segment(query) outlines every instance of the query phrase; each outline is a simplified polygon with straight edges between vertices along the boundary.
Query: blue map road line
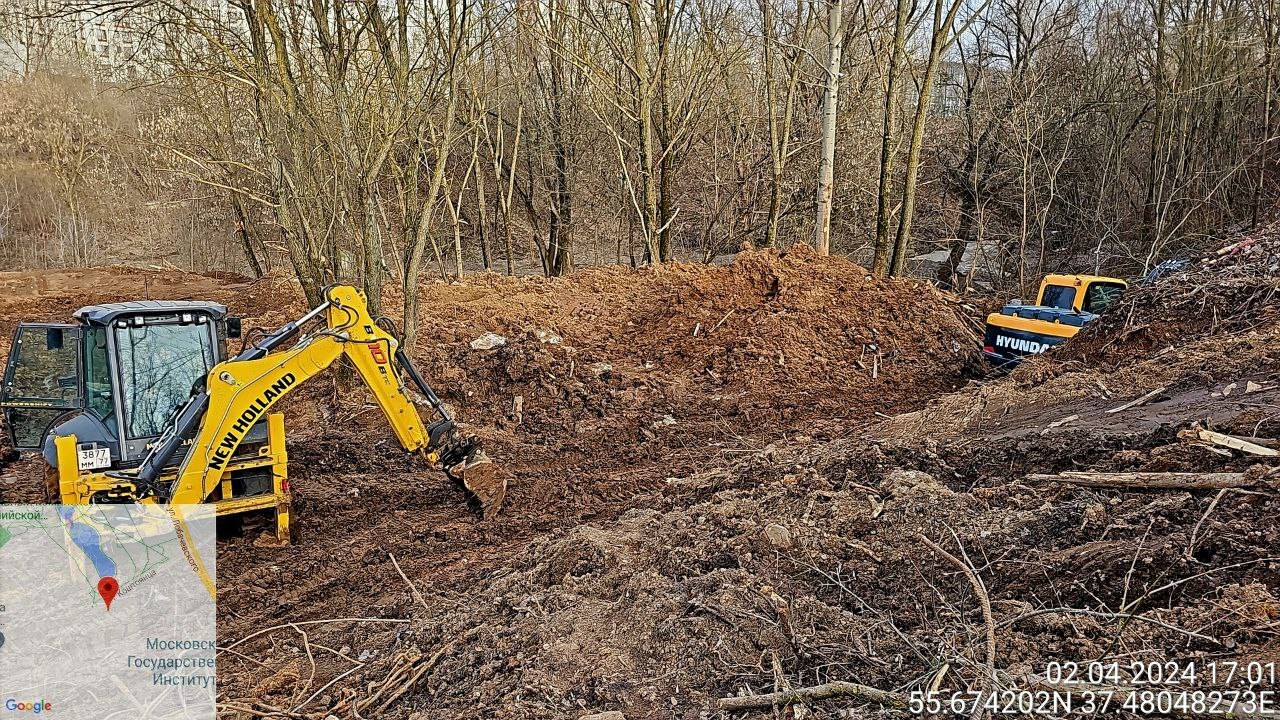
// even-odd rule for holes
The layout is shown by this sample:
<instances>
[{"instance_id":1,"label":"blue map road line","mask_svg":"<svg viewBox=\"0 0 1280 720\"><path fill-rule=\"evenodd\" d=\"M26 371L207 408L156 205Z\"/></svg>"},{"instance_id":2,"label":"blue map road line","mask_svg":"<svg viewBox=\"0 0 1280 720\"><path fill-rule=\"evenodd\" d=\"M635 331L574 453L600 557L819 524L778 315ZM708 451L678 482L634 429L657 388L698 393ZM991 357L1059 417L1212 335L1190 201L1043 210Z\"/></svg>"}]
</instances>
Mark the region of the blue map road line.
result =
<instances>
[{"instance_id":1,"label":"blue map road line","mask_svg":"<svg viewBox=\"0 0 1280 720\"><path fill-rule=\"evenodd\" d=\"M60 508L59 512L66 523L72 540L86 555L94 565L95 570L100 577L114 576L116 572L116 566L113 560L106 555L101 546L101 540L96 530L85 523L75 521L73 508Z\"/></svg>"}]
</instances>

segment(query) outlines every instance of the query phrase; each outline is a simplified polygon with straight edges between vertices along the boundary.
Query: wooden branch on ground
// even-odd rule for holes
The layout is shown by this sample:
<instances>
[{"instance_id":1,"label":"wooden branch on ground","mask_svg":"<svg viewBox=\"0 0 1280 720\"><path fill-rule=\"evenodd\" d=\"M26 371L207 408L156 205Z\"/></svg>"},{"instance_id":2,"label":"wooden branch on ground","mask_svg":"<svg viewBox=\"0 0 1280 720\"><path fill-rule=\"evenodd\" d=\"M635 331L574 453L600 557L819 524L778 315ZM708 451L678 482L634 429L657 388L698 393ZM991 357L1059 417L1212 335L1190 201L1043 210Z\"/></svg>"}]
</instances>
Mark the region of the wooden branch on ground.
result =
<instances>
[{"instance_id":1,"label":"wooden branch on ground","mask_svg":"<svg viewBox=\"0 0 1280 720\"><path fill-rule=\"evenodd\" d=\"M1205 429L1198 429L1195 434L1200 440L1258 456L1271 457L1280 456L1280 451L1267 447L1262 446L1241 438Z\"/></svg>"},{"instance_id":2,"label":"wooden branch on ground","mask_svg":"<svg viewBox=\"0 0 1280 720\"><path fill-rule=\"evenodd\" d=\"M906 698L900 694L852 682L836 681L819 685L759 695L727 697L719 700L720 709L731 712L763 708L784 706L799 703L810 703L836 697L849 697L872 701L893 708L905 708L907 704Z\"/></svg>"},{"instance_id":3,"label":"wooden branch on ground","mask_svg":"<svg viewBox=\"0 0 1280 720\"><path fill-rule=\"evenodd\" d=\"M418 590L415 584L408 578L399 565L397 560L393 554L388 551L388 555L392 562L397 572L409 588L414 599L427 610L431 610L423 597Z\"/></svg>"},{"instance_id":4,"label":"wooden branch on ground","mask_svg":"<svg viewBox=\"0 0 1280 720\"><path fill-rule=\"evenodd\" d=\"M1089 487L1135 490L1214 490L1226 488L1238 488L1254 486L1275 474L1275 470L1258 473L1234 473L1226 472L1204 473L1154 472L1123 472L1117 473L1095 472L1066 472L1058 474L1028 474L1028 481L1057 482Z\"/></svg>"},{"instance_id":5,"label":"wooden branch on ground","mask_svg":"<svg viewBox=\"0 0 1280 720\"><path fill-rule=\"evenodd\" d=\"M1141 621L1176 632L1191 638L1218 645L1222 645L1222 641L1215 638L1188 630L1155 618L1133 613L1125 613L1105 612L1086 609L1065 607L1052 607L1035 610L1003 620L996 626L1003 628L1037 616L1059 614L1088 616L1110 621Z\"/></svg>"},{"instance_id":6,"label":"wooden branch on ground","mask_svg":"<svg viewBox=\"0 0 1280 720\"><path fill-rule=\"evenodd\" d=\"M272 626L246 636L220 649L231 649L254 638L273 631L286 628L297 628L294 626L330 623L351 622L382 623L410 623L409 619L369 617L341 617L328 619L299 621Z\"/></svg>"},{"instance_id":7,"label":"wooden branch on ground","mask_svg":"<svg viewBox=\"0 0 1280 720\"><path fill-rule=\"evenodd\" d=\"M1105 411L1109 414L1114 414L1146 403L1160 393L1166 390L1168 386L1161 386L1138 398L1112 409Z\"/></svg>"},{"instance_id":8,"label":"wooden branch on ground","mask_svg":"<svg viewBox=\"0 0 1280 720\"><path fill-rule=\"evenodd\" d=\"M922 533L917 533L917 537L933 552L949 562L964 574L978 598L985 625L985 667L986 671L980 688L983 693L989 692L994 681L996 646L995 625L989 595L981 578L973 567L935 543ZM957 537L956 544L960 544Z\"/></svg>"},{"instance_id":9,"label":"wooden branch on ground","mask_svg":"<svg viewBox=\"0 0 1280 720\"><path fill-rule=\"evenodd\" d=\"M1192 559L1197 545L1197 541L1201 527L1224 497L1234 489L1228 488L1224 488L1217 493L1210 503L1202 516L1193 527L1187 547L1184 553L1184 558L1188 560Z\"/></svg>"},{"instance_id":10,"label":"wooden branch on ground","mask_svg":"<svg viewBox=\"0 0 1280 720\"><path fill-rule=\"evenodd\" d=\"M411 690L426 673L433 669L437 662L446 654L451 652L461 644L469 641L482 629L478 626L470 629L441 646L433 655L426 659L418 658L406 668L413 673L404 680L399 682L397 686L385 700L378 706L374 717L382 717L389 706ZM367 713L379 694L390 686L391 676L377 693L356 704L356 717L360 717L362 713Z\"/></svg>"}]
</instances>

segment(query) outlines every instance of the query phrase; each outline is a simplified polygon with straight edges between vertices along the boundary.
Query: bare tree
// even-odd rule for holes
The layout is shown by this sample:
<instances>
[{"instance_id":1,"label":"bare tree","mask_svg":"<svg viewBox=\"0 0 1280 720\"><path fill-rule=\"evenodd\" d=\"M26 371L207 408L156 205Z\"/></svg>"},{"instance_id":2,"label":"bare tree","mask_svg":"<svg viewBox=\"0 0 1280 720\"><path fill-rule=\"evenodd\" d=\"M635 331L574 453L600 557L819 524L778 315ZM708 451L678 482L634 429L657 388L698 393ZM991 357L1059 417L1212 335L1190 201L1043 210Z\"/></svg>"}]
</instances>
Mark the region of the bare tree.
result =
<instances>
[{"instance_id":1,"label":"bare tree","mask_svg":"<svg viewBox=\"0 0 1280 720\"><path fill-rule=\"evenodd\" d=\"M119 22L140 40L127 65L146 76L121 96L144 119L128 141L148 162L135 178L148 200L119 198L157 214L184 212L184 247L195 250L203 234L218 239L203 263L226 257L255 275L288 266L310 299L333 280L360 284L376 307L389 283L400 284L409 341L413 341L419 283L477 267L564 274L583 264L710 259L749 240L772 246L800 242L854 254L881 275L906 273L916 245L949 248L938 281L959 287L960 260L972 249L996 284L1027 284L1050 270L1106 267L1136 272L1233 220L1255 221L1266 209L1268 169L1274 158L1277 20L1274 0L1109 0L869 1L853 5L761 0L745 5L727 0L449 0L428 5L401 0L231 0L229 5L156 0L22 0L23 15L0 10L0 42L29 37L30 62L13 65L11 91L19 94L54 70L126 86L120 51L85 42L87 27ZM75 236L66 262L84 257L107 227L91 212L63 204L49 222L20 222L1 246L31 262L63 262L31 249ZM30 157L7 147L0 157L9 218L33 216L24 179L72 168L47 157L34 175L23 165ZM76 205L94 204L93 192L78 191Z\"/></svg>"},{"instance_id":2,"label":"bare tree","mask_svg":"<svg viewBox=\"0 0 1280 720\"><path fill-rule=\"evenodd\" d=\"M830 253L830 230L833 194L836 130L841 54L843 38L842 25L842 10L843 0L828 0L827 19L828 55L825 87L823 100L822 145L817 190L817 217L815 225L814 244L819 254L826 255Z\"/></svg>"}]
</instances>

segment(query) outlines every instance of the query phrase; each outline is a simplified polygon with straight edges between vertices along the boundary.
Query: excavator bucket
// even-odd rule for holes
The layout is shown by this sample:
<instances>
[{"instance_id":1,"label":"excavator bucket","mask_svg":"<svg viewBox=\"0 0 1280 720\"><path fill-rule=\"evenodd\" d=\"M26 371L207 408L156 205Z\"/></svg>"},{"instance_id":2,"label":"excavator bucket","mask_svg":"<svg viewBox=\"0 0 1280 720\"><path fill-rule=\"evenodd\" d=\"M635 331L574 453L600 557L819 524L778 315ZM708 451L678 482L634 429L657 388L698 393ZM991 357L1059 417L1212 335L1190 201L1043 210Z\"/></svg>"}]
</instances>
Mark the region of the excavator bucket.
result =
<instances>
[{"instance_id":1,"label":"excavator bucket","mask_svg":"<svg viewBox=\"0 0 1280 720\"><path fill-rule=\"evenodd\" d=\"M464 460L449 469L448 474L458 479L479 504L482 517L486 519L498 512L504 502L507 486L506 478L482 449L474 446Z\"/></svg>"},{"instance_id":2,"label":"excavator bucket","mask_svg":"<svg viewBox=\"0 0 1280 720\"><path fill-rule=\"evenodd\" d=\"M451 419L446 417L433 423L428 429L430 440L429 447L437 448L438 467L443 470L448 477L461 484L478 507L482 517L486 519L498 512L504 502L506 491L506 477L484 451L475 437L461 434Z\"/></svg>"},{"instance_id":3,"label":"excavator bucket","mask_svg":"<svg viewBox=\"0 0 1280 720\"><path fill-rule=\"evenodd\" d=\"M460 435L450 414L402 349L396 349L395 356L397 361L413 383L441 418L428 426L429 448L436 448L441 465L448 476L456 481L460 482L478 504L482 518L487 519L499 511L505 499L507 484L506 477L490 459L474 437L465 437Z\"/></svg>"}]
</instances>

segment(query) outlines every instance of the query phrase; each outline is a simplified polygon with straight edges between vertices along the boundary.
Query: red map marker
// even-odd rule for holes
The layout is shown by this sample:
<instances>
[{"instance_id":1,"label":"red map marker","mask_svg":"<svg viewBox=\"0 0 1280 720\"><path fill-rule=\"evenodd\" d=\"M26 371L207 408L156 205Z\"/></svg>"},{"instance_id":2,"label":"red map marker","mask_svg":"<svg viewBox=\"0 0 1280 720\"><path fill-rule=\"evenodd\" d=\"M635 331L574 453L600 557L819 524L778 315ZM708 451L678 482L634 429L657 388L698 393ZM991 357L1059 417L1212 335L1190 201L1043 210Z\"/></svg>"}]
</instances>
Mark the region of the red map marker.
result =
<instances>
[{"instance_id":1,"label":"red map marker","mask_svg":"<svg viewBox=\"0 0 1280 720\"><path fill-rule=\"evenodd\" d=\"M101 579L98 584L98 590L105 603L107 610L109 611L110 606L119 589L118 581L114 577L106 576Z\"/></svg>"}]
</instances>

